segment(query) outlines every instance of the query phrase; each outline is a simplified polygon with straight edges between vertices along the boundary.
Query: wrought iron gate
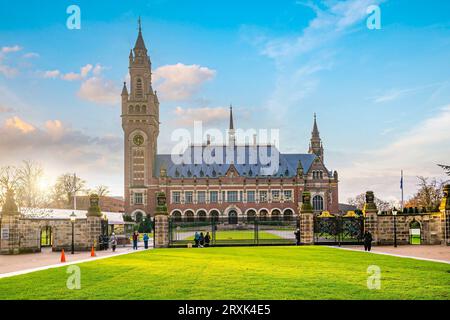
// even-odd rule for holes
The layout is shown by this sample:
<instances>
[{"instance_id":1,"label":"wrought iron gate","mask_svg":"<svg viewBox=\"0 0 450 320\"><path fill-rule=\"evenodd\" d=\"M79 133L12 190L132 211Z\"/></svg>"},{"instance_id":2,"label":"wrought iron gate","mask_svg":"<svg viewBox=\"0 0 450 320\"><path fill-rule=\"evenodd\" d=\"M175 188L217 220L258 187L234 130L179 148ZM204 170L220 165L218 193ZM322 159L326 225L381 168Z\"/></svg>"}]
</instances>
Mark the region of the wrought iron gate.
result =
<instances>
[{"instance_id":1,"label":"wrought iron gate","mask_svg":"<svg viewBox=\"0 0 450 320\"><path fill-rule=\"evenodd\" d=\"M314 217L314 243L317 244L338 245L345 244L352 244L354 245L363 243L364 223L364 217L353 214L349 214L342 216L334 216L328 213L323 214Z\"/></svg>"},{"instance_id":2,"label":"wrought iron gate","mask_svg":"<svg viewBox=\"0 0 450 320\"><path fill-rule=\"evenodd\" d=\"M231 219L228 217L213 217L169 217L169 246L174 247L186 246L190 243L195 246L195 233L202 234L204 238L208 234L210 238L210 246L228 246L251 245L295 245L296 239L294 233L299 226L297 217L274 217L236 216Z\"/></svg>"}]
</instances>

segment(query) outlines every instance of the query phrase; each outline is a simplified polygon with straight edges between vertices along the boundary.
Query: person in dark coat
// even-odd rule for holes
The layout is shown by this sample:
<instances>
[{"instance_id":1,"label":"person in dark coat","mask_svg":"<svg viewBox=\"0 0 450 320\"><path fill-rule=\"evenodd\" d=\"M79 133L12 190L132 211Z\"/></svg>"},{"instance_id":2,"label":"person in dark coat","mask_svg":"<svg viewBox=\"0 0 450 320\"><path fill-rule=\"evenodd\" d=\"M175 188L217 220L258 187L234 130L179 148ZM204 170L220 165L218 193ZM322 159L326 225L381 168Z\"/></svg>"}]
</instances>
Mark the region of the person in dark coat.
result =
<instances>
[{"instance_id":1,"label":"person in dark coat","mask_svg":"<svg viewBox=\"0 0 450 320\"><path fill-rule=\"evenodd\" d=\"M369 231L366 231L363 236L364 242L364 247L365 251L371 251L371 247L372 243L373 240L372 235Z\"/></svg>"},{"instance_id":2,"label":"person in dark coat","mask_svg":"<svg viewBox=\"0 0 450 320\"><path fill-rule=\"evenodd\" d=\"M294 233L296 240L296 244L297 246L300 245L300 230L298 227Z\"/></svg>"},{"instance_id":3,"label":"person in dark coat","mask_svg":"<svg viewBox=\"0 0 450 320\"><path fill-rule=\"evenodd\" d=\"M200 234L197 232L195 232L194 239L195 243L195 247L199 247Z\"/></svg>"},{"instance_id":4,"label":"person in dark coat","mask_svg":"<svg viewBox=\"0 0 450 320\"><path fill-rule=\"evenodd\" d=\"M139 235L137 231L136 230L133 234L133 249L136 250L138 249L138 243Z\"/></svg>"},{"instance_id":5,"label":"person in dark coat","mask_svg":"<svg viewBox=\"0 0 450 320\"><path fill-rule=\"evenodd\" d=\"M205 247L209 247L210 243L211 237L209 233L210 232L207 232L204 238L205 246Z\"/></svg>"},{"instance_id":6,"label":"person in dark coat","mask_svg":"<svg viewBox=\"0 0 450 320\"><path fill-rule=\"evenodd\" d=\"M200 247L203 247L204 245L204 236L202 231L200 234L199 241Z\"/></svg>"}]
</instances>

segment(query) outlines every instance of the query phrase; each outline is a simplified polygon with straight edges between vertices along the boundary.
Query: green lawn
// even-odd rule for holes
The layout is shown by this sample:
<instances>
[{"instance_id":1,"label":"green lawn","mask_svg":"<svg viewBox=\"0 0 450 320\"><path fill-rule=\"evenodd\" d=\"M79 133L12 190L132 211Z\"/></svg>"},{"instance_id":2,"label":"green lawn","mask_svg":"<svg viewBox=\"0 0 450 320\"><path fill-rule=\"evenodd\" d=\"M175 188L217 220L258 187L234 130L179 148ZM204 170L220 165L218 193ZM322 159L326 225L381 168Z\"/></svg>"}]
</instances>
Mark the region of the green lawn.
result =
<instances>
[{"instance_id":1,"label":"green lawn","mask_svg":"<svg viewBox=\"0 0 450 320\"><path fill-rule=\"evenodd\" d=\"M450 299L450 265L446 264L358 252L315 246L306 247L232 247L197 249L163 249L146 251L80 264L81 272L81 290L69 290L66 287L67 276L65 267L36 272L10 278L0 279L0 299L446 299ZM367 288L367 267L374 264L381 268L381 290L371 290Z\"/></svg>"}]
</instances>

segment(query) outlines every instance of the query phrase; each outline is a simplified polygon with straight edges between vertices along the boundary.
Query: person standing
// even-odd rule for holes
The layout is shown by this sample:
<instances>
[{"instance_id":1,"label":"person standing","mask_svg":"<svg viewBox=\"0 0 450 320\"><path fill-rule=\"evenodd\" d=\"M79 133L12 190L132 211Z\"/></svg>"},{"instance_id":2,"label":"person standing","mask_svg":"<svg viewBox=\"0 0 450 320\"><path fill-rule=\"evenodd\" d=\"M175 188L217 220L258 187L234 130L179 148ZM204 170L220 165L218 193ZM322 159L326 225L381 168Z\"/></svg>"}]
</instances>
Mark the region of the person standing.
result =
<instances>
[{"instance_id":1,"label":"person standing","mask_svg":"<svg viewBox=\"0 0 450 320\"><path fill-rule=\"evenodd\" d=\"M209 247L211 238L209 232L207 232L204 238L205 246L205 247Z\"/></svg>"},{"instance_id":2,"label":"person standing","mask_svg":"<svg viewBox=\"0 0 450 320\"><path fill-rule=\"evenodd\" d=\"M147 233L145 233L143 237L144 245L145 249L148 249L148 245L149 237Z\"/></svg>"},{"instance_id":3,"label":"person standing","mask_svg":"<svg viewBox=\"0 0 450 320\"><path fill-rule=\"evenodd\" d=\"M117 244L117 237L116 237L114 232L113 232L110 238L110 242L112 249L113 252L115 252Z\"/></svg>"},{"instance_id":4,"label":"person standing","mask_svg":"<svg viewBox=\"0 0 450 320\"><path fill-rule=\"evenodd\" d=\"M133 250L137 250L138 248L138 243L139 235L137 231L136 230L133 234Z\"/></svg>"},{"instance_id":5,"label":"person standing","mask_svg":"<svg viewBox=\"0 0 450 320\"><path fill-rule=\"evenodd\" d=\"M195 232L194 239L195 243L195 247L199 247L199 240L200 236L198 232Z\"/></svg>"},{"instance_id":6,"label":"person standing","mask_svg":"<svg viewBox=\"0 0 450 320\"><path fill-rule=\"evenodd\" d=\"M202 249L204 246L204 237L203 232L201 232L199 238L199 244Z\"/></svg>"},{"instance_id":7,"label":"person standing","mask_svg":"<svg viewBox=\"0 0 450 320\"><path fill-rule=\"evenodd\" d=\"M300 245L300 230L298 227L294 233L296 240L296 244L297 246Z\"/></svg>"},{"instance_id":8,"label":"person standing","mask_svg":"<svg viewBox=\"0 0 450 320\"><path fill-rule=\"evenodd\" d=\"M365 251L369 251L370 253L371 249L372 241L373 241L372 234L368 231L367 230L364 234L363 239L364 237L364 247Z\"/></svg>"}]
</instances>

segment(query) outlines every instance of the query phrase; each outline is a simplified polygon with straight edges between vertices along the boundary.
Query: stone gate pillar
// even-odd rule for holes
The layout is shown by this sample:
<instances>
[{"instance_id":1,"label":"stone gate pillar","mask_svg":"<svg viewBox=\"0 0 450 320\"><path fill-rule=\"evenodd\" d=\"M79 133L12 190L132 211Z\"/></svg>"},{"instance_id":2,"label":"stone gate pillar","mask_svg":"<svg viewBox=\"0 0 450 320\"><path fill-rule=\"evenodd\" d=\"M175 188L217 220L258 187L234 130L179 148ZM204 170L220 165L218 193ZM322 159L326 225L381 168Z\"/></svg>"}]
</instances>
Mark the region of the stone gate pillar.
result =
<instances>
[{"instance_id":1,"label":"stone gate pillar","mask_svg":"<svg viewBox=\"0 0 450 320\"><path fill-rule=\"evenodd\" d=\"M450 185L445 185L443 191L443 197L439 208L441 213L441 226L443 243L446 245L450 245Z\"/></svg>"},{"instance_id":2,"label":"stone gate pillar","mask_svg":"<svg viewBox=\"0 0 450 320\"><path fill-rule=\"evenodd\" d=\"M302 204L300 210L300 235L302 244L310 245L314 243L314 219L313 208L311 204L311 196L310 192L303 192L302 197Z\"/></svg>"},{"instance_id":3,"label":"stone gate pillar","mask_svg":"<svg viewBox=\"0 0 450 320\"><path fill-rule=\"evenodd\" d=\"M0 217L0 223L1 227L0 234L0 254L6 254L4 255L15 254L20 254L20 237L19 224L20 214L17 206L14 199L14 192L11 190L7 190L5 202L2 208L2 213Z\"/></svg>"},{"instance_id":4,"label":"stone gate pillar","mask_svg":"<svg viewBox=\"0 0 450 320\"><path fill-rule=\"evenodd\" d=\"M102 231L101 227L101 223L102 215L101 210L99 206L99 196L96 194L92 194L90 197L90 206L86 215L87 219L87 240L86 249L90 250L91 246L95 246L97 251L100 247L99 242L99 237Z\"/></svg>"},{"instance_id":5,"label":"stone gate pillar","mask_svg":"<svg viewBox=\"0 0 450 320\"><path fill-rule=\"evenodd\" d=\"M366 191L365 202L363 209L364 219L364 231L369 231L372 235L373 241L376 245L378 242L378 210L374 201L375 197L373 191Z\"/></svg>"},{"instance_id":6,"label":"stone gate pillar","mask_svg":"<svg viewBox=\"0 0 450 320\"><path fill-rule=\"evenodd\" d=\"M157 203L154 222L155 223L154 230L155 234L154 241L154 248L165 248L169 247L169 219L167 209L166 200L166 196L164 192L157 193Z\"/></svg>"}]
</instances>

